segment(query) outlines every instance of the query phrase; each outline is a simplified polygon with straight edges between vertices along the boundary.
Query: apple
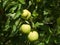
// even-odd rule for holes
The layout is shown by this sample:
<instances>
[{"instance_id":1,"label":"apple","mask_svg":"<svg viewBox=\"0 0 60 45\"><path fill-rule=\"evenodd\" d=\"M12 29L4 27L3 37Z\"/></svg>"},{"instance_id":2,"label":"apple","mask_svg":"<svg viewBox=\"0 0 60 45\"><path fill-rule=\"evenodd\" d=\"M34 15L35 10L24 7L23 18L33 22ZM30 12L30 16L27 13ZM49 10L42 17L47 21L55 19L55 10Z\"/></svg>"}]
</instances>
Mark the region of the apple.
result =
<instances>
[{"instance_id":1,"label":"apple","mask_svg":"<svg viewBox=\"0 0 60 45\"><path fill-rule=\"evenodd\" d=\"M26 9L24 9L22 15L20 16L24 19L29 19L31 16L31 12Z\"/></svg>"},{"instance_id":2,"label":"apple","mask_svg":"<svg viewBox=\"0 0 60 45\"><path fill-rule=\"evenodd\" d=\"M38 39L39 36L37 31L33 31L28 34L28 38L30 41L34 41Z\"/></svg>"},{"instance_id":3,"label":"apple","mask_svg":"<svg viewBox=\"0 0 60 45\"><path fill-rule=\"evenodd\" d=\"M20 28L20 30L24 33L29 33L31 30L31 26L27 24L23 24Z\"/></svg>"}]
</instances>

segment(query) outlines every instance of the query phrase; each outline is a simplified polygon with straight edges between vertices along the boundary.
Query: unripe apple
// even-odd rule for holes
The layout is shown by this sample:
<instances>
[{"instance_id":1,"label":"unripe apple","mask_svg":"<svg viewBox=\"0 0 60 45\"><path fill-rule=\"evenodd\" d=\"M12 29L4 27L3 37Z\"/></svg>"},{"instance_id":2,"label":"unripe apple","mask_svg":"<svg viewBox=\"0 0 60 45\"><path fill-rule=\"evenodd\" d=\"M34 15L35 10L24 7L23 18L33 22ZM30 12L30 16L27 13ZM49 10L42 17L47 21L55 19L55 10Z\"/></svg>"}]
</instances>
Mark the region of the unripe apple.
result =
<instances>
[{"instance_id":1,"label":"unripe apple","mask_svg":"<svg viewBox=\"0 0 60 45\"><path fill-rule=\"evenodd\" d=\"M20 30L24 33L29 33L31 30L31 26L27 24L23 24L20 28Z\"/></svg>"},{"instance_id":2,"label":"unripe apple","mask_svg":"<svg viewBox=\"0 0 60 45\"><path fill-rule=\"evenodd\" d=\"M28 38L30 41L34 41L38 39L39 36L37 31L32 31L34 32L30 32L28 36Z\"/></svg>"},{"instance_id":3,"label":"unripe apple","mask_svg":"<svg viewBox=\"0 0 60 45\"><path fill-rule=\"evenodd\" d=\"M31 16L31 12L26 9L24 9L22 15L20 16L24 19L29 19Z\"/></svg>"}]
</instances>

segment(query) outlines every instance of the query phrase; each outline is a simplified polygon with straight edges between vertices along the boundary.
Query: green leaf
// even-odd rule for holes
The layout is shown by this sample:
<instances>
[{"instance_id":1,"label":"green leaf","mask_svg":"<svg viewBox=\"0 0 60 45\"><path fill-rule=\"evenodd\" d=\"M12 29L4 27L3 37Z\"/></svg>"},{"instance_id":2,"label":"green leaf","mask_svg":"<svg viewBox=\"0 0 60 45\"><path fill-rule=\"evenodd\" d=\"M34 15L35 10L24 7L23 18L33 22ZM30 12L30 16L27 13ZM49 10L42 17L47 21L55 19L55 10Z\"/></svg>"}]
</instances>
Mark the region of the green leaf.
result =
<instances>
[{"instance_id":1,"label":"green leaf","mask_svg":"<svg viewBox=\"0 0 60 45\"><path fill-rule=\"evenodd\" d=\"M10 18L8 18L6 24L5 23L5 27L4 31L7 31L9 29L10 25L9 26L10 22Z\"/></svg>"},{"instance_id":2,"label":"green leaf","mask_svg":"<svg viewBox=\"0 0 60 45\"><path fill-rule=\"evenodd\" d=\"M21 14L21 12L19 11L17 11L15 16L14 19L17 19Z\"/></svg>"},{"instance_id":3,"label":"green leaf","mask_svg":"<svg viewBox=\"0 0 60 45\"><path fill-rule=\"evenodd\" d=\"M42 42L38 44L36 45L46 45Z\"/></svg>"},{"instance_id":4,"label":"green leaf","mask_svg":"<svg viewBox=\"0 0 60 45\"><path fill-rule=\"evenodd\" d=\"M8 1L9 0L4 0L3 5L3 9L5 7Z\"/></svg>"},{"instance_id":5,"label":"green leaf","mask_svg":"<svg viewBox=\"0 0 60 45\"><path fill-rule=\"evenodd\" d=\"M13 13L8 13L10 14L5 14L9 17L10 16L11 18L12 16L13 20L16 13L11 14Z\"/></svg>"},{"instance_id":6,"label":"green leaf","mask_svg":"<svg viewBox=\"0 0 60 45\"><path fill-rule=\"evenodd\" d=\"M47 15L49 13L46 11L44 11L44 15Z\"/></svg>"},{"instance_id":7,"label":"green leaf","mask_svg":"<svg viewBox=\"0 0 60 45\"><path fill-rule=\"evenodd\" d=\"M19 0L20 3L25 4L25 0Z\"/></svg>"},{"instance_id":8,"label":"green leaf","mask_svg":"<svg viewBox=\"0 0 60 45\"><path fill-rule=\"evenodd\" d=\"M40 36L42 37L45 36L45 32L40 32Z\"/></svg>"},{"instance_id":9,"label":"green leaf","mask_svg":"<svg viewBox=\"0 0 60 45\"><path fill-rule=\"evenodd\" d=\"M21 4L18 4L18 10L22 9L21 8Z\"/></svg>"},{"instance_id":10,"label":"green leaf","mask_svg":"<svg viewBox=\"0 0 60 45\"><path fill-rule=\"evenodd\" d=\"M1 0L0 1L1 3Z\"/></svg>"},{"instance_id":11,"label":"green leaf","mask_svg":"<svg viewBox=\"0 0 60 45\"><path fill-rule=\"evenodd\" d=\"M15 25L17 26L19 24L20 20L19 18L17 21L16 19Z\"/></svg>"},{"instance_id":12,"label":"green leaf","mask_svg":"<svg viewBox=\"0 0 60 45\"><path fill-rule=\"evenodd\" d=\"M12 25L14 26L11 28L13 28L11 34L8 36L13 37L16 33L17 32L16 28L17 30L16 25Z\"/></svg>"},{"instance_id":13,"label":"green leaf","mask_svg":"<svg viewBox=\"0 0 60 45\"><path fill-rule=\"evenodd\" d=\"M33 4L31 3L33 2L29 1L29 6Z\"/></svg>"},{"instance_id":14,"label":"green leaf","mask_svg":"<svg viewBox=\"0 0 60 45\"><path fill-rule=\"evenodd\" d=\"M45 41L48 45L51 35L50 34L45 40Z\"/></svg>"},{"instance_id":15,"label":"green leaf","mask_svg":"<svg viewBox=\"0 0 60 45\"><path fill-rule=\"evenodd\" d=\"M44 15L46 15L50 14L51 11L49 9L45 9L43 12Z\"/></svg>"},{"instance_id":16,"label":"green leaf","mask_svg":"<svg viewBox=\"0 0 60 45\"><path fill-rule=\"evenodd\" d=\"M37 17L38 16L38 12L37 14L36 10L34 10L32 15L34 16L32 17Z\"/></svg>"},{"instance_id":17,"label":"green leaf","mask_svg":"<svg viewBox=\"0 0 60 45\"><path fill-rule=\"evenodd\" d=\"M57 30L57 34L60 34L60 26L58 26Z\"/></svg>"},{"instance_id":18,"label":"green leaf","mask_svg":"<svg viewBox=\"0 0 60 45\"><path fill-rule=\"evenodd\" d=\"M53 33L49 27L49 31L51 35Z\"/></svg>"},{"instance_id":19,"label":"green leaf","mask_svg":"<svg viewBox=\"0 0 60 45\"><path fill-rule=\"evenodd\" d=\"M42 23L36 22L35 25L35 27L39 27L41 25L45 25Z\"/></svg>"},{"instance_id":20,"label":"green leaf","mask_svg":"<svg viewBox=\"0 0 60 45\"><path fill-rule=\"evenodd\" d=\"M16 25L13 25L13 29L12 32L15 32L16 30Z\"/></svg>"},{"instance_id":21,"label":"green leaf","mask_svg":"<svg viewBox=\"0 0 60 45\"><path fill-rule=\"evenodd\" d=\"M5 8L5 11L9 9L7 8L11 8L9 7L16 5L18 3L13 1L11 2L9 2Z\"/></svg>"},{"instance_id":22,"label":"green leaf","mask_svg":"<svg viewBox=\"0 0 60 45\"><path fill-rule=\"evenodd\" d=\"M13 12L17 9L17 5L16 5L10 9L10 12L13 13L15 13Z\"/></svg>"},{"instance_id":23,"label":"green leaf","mask_svg":"<svg viewBox=\"0 0 60 45\"><path fill-rule=\"evenodd\" d=\"M60 25L60 17L58 17L57 20L57 25Z\"/></svg>"}]
</instances>

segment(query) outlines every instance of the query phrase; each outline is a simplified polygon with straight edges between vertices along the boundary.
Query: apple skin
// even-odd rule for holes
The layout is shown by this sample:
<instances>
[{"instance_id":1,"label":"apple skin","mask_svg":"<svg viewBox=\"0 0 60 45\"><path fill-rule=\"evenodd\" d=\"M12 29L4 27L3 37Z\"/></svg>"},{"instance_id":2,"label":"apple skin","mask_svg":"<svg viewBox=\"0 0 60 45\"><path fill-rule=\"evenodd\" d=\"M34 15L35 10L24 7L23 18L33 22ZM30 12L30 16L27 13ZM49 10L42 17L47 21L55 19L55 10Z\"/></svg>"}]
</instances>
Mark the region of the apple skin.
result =
<instances>
[{"instance_id":1,"label":"apple skin","mask_svg":"<svg viewBox=\"0 0 60 45\"><path fill-rule=\"evenodd\" d=\"M20 30L24 33L29 33L31 30L31 26L27 24L23 24L20 28Z\"/></svg>"},{"instance_id":2,"label":"apple skin","mask_svg":"<svg viewBox=\"0 0 60 45\"><path fill-rule=\"evenodd\" d=\"M31 12L26 9L24 9L22 15L20 16L24 19L28 19L27 20L31 17Z\"/></svg>"},{"instance_id":3,"label":"apple skin","mask_svg":"<svg viewBox=\"0 0 60 45\"><path fill-rule=\"evenodd\" d=\"M39 36L37 31L34 31L29 33L28 38L30 41L34 41L38 40L38 38Z\"/></svg>"}]
</instances>

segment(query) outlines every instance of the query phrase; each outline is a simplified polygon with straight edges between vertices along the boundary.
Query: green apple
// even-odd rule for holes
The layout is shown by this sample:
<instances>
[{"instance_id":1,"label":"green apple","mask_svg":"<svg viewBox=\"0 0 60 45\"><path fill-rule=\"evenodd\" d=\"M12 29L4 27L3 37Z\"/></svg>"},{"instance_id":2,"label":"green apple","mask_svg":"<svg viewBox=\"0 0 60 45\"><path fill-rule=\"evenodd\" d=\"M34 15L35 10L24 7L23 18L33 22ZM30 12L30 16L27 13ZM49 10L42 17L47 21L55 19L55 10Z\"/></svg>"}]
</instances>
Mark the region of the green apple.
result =
<instances>
[{"instance_id":1,"label":"green apple","mask_svg":"<svg viewBox=\"0 0 60 45\"><path fill-rule=\"evenodd\" d=\"M30 41L34 41L38 39L39 36L37 31L32 31L34 32L30 32L28 36L28 38Z\"/></svg>"},{"instance_id":2,"label":"green apple","mask_svg":"<svg viewBox=\"0 0 60 45\"><path fill-rule=\"evenodd\" d=\"M57 19L57 24L60 25L60 17L58 18Z\"/></svg>"},{"instance_id":3,"label":"green apple","mask_svg":"<svg viewBox=\"0 0 60 45\"><path fill-rule=\"evenodd\" d=\"M20 28L20 30L24 33L29 33L31 30L31 26L27 24L23 24Z\"/></svg>"},{"instance_id":4,"label":"green apple","mask_svg":"<svg viewBox=\"0 0 60 45\"><path fill-rule=\"evenodd\" d=\"M31 12L26 9L24 9L22 15L20 16L24 19L29 19L31 16Z\"/></svg>"}]
</instances>

